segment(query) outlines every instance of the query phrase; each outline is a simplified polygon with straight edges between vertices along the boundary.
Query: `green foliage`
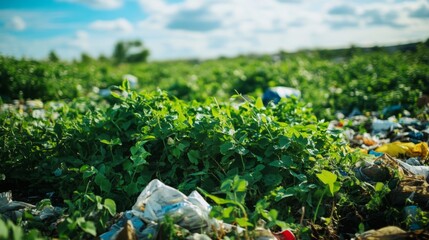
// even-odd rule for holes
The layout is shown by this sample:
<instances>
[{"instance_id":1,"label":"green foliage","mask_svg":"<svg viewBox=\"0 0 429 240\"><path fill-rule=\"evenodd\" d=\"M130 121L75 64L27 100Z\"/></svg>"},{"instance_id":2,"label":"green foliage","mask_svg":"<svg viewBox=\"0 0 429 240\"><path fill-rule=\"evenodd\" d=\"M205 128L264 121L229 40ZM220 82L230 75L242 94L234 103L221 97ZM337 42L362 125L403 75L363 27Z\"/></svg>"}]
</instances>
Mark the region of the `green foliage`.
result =
<instances>
[{"instance_id":1,"label":"green foliage","mask_svg":"<svg viewBox=\"0 0 429 240\"><path fill-rule=\"evenodd\" d=\"M329 187L329 191L332 197L333 196L335 195L333 194L339 190L339 186L336 184L334 183L337 183L337 176L333 173L325 170L321 170L323 171L319 174L316 174L319 179L326 185Z\"/></svg>"},{"instance_id":2,"label":"green foliage","mask_svg":"<svg viewBox=\"0 0 429 240\"><path fill-rule=\"evenodd\" d=\"M327 53L307 52L281 56L280 61L265 57L222 59L224 60L158 62L139 64L121 64L113 68L108 61L94 61L85 57L80 63L46 62L0 57L0 85L1 103L19 98L18 105L3 105L0 114L0 177L4 186L37 188L41 194L51 191L59 194L67 206L63 220L58 226L58 236L66 238L69 234L84 238L90 238L106 230L108 221L115 213L129 208L149 181L155 178L186 193L200 187L215 204L212 215L250 230L261 217L270 228L283 229L291 227L304 236L309 236L309 223L329 225L341 219L349 210L373 212L382 209L390 189L386 183L377 183L374 188L357 180L352 170L360 157L359 153L347 151L344 140L338 132L328 130L328 123L321 118L332 118L335 111L349 112L354 106L366 111L376 111L393 104L409 105L412 112L417 98L427 92L428 68L426 60L427 45L419 45L414 53L391 54L381 51L368 53L352 50L342 61L333 61ZM264 106L259 96L267 86L284 85L299 88L303 93L303 99L283 99L276 105ZM94 88L120 84L120 76L130 71L145 85L144 91L134 92L125 80L121 86L111 88L111 96L108 102L93 94L86 95ZM25 105L25 98L40 98L46 102L39 110ZM8 234L27 234L26 229L17 230L9 223L0 223L0 228L7 228ZM166 219L165 234L176 230Z\"/></svg>"},{"instance_id":3,"label":"green foliage","mask_svg":"<svg viewBox=\"0 0 429 240\"><path fill-rule=\"evenodd\" d=\"M225 59L198 61L176 61L143 63L149 54L140 41L122 41L117 43L113 56L115 62L126 64L113 65L107 61L92 61L86 55L82 55L82 61L73 63L59 62L42 62L24 59L19 60L6 57L0 57L0 96L7 100L17 99L21 91L24 98L40 98L44 100L54 100L77 97L92 91L93 87L104 88L113 85L119 85L122 75L129 73L137 76L145 91L152 91L160 88L183 100L194 100L203 101L214 96L220 101L227 101L234 93L245 94L257 98L269 86L287 86L300 89L305 102L310 103L317 117L331 119L337 111L347 115L356 107L363 112L378 111L392 105L401 105L412 113L418 110L417 99L423 94L429 94L429 90L426 84L429 80L427 55L429 47L422 43L401 52L359 50L353 47L346 51L305 51L291 54L281 53L278 58L269 56L253 57L240 57Z\"/></svg>"},{"instance_id":4,"label":"green foliage","mask_svg":"<svg viewBox=\"0 0 429 240\"><path fill-rule=\"evenodd\" d=\"M243 228L252 227L253 225L249 220L247 212L245 208L245 198L247 187L248 182L240 178L236 175L233 179L227 179L222 182L221 187L221 192L225 194L227 198L221 198L206 192L200 188L199 189L205 196L209 198L218 205L225 205L225 207L218 206L218 207L215 206L211 211L210 216L213 217L224 220L225 222L230 223L237 224Z\"/></svg>"},{"instance_id":5,"label":"green foliage","mask_svg":"<svg viewBox=\"0 0 429 240\"><path fill-rule=\"evenodd\" d=\"M113 69L109 63L99 62L88 64L84 62L80 63L73 63L50 61L45 62L23 59L19 60L8 57L0 56L0 97L9 102L14 99L40 99L44 101L76 98L92 92L94 87L102 88L106 88L111 85L119 85L122 81L121 76L127 73L126 69L119 68Z\"/></svg>"},{"instance_id":6,"label":"green foliage","mask_svg":"<svg viewBox=\"0 0 429 240\"><path fill-rule=\"evenodd\" d=\"M0 239L4 239L19 240L23 239L34 240L41 240L45 239L40 233L37 229L32 229L28 231L25 230L25 229L9 220L4 221L1 217L0 220Z\"/></svg>"},{"instance_id":7,"label":"green foliage","mask_svg":"<svg viewBox=\"0 0 429 240\"><path fill-rule=\"evenodd\" d=\"M83 193L75 192L73 198L70 200L65 200L66 205L67 203L66 218L58 224L59 238L68 238L71 236L82 238L92 236L96 236L104 231L106 231L108 226L108 222L116 213L116 203L111 199L107 198L103 200L100 196L95 195L92 193L85 194Z\"/></svg>"},{"instance_id":8,"label":"green foliage","mask_svg":"<svg viewBox=\"0 0 429 240\"><path fill-rule=\"evenodd\" d=\"M62 229L67 232L80 229L89 234L94 233L92 225L101 230L106 222L85 223L93 220L82 214L91 212L91 206L99 205L100 199L94 195L115 200L118 210L122 211L132 206L138 194L151 179L156 178L184 192L190 192L199 186L209 192L224 191L229 199L233 199L243 207L255 205L261 198L276 193L272 206L279 213L271 212L271 219L280 219L290 214L290 209L299 209L303 205L313 210L320 199L314 189L323 189L325 184L317 180L316 173L336 166L345 157L341 139L337 136L329 134L326 123L318 120L305 105L296 99L286 99L274 107L263 107L259 100L246 102L237 107L215 101L209 101L205 103L187 102L170 97L163 91L140 94L128 91L129 87L125 81L115 96L117 103L110 107L97 106L91 101L78 100L61 106L46 104L45 116L59 114L54 121L48 117L39 119L19 112L9 111L1 114L2 122L3 147L1 169L12 169L4 173L7 181L26 181L41 184L60 194L63 199L74 199L73 202L82 202L77 207L68 202L70 213ZM249 216L237 215L236 222L248 227ZM105 213L112 212L107 201L102 209ZM247 211L241 208L241 215ZM243 176L237 180L236 175Z\"/></svg>"},{"instance_id":9,"label":"green foliage","mask_svg":"<svg viewBox=\"0 0 429 240\"><path fill-rule=\"evenodd\" d=\"M390 189L388 185L381 182L377 182L372 193L371 194L371 200L365 205L368 210L372 211L376 211L381 208L384 204L385 199L386 195L390 192Z\"/></svg>"}]
</instances>

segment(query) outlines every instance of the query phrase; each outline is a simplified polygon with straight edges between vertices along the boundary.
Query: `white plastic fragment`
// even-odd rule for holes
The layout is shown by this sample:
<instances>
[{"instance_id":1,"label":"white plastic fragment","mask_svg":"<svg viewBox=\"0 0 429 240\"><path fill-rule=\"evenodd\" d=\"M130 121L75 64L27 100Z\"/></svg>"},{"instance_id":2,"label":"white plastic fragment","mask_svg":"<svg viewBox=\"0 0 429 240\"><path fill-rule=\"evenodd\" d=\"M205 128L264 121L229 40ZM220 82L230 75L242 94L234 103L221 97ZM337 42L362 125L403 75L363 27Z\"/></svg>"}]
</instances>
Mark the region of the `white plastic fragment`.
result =
<instances>
[{"instance_id":1,"label":"white plastic fragment","mask_svg":"<svg viewBox=\"0 0 429 240\"><path fill-rule=\"evenodd\" d=\"M397 128L402 128L402 126L398 123L388 120L373 119L372 123L372 127L373 133L375 133L392 130L392 129Z\"/></svg>"},{"instance_id":2,"label":"white plastic fragment","mask_svg":"<svg viewBox=\"0 0 429 240\"><path fill-rule=\"evenodd\" d=\"M397 158L397 162L404 168L410 172L418 176L422 176L426 178L429 176L429 166L414 166L402 161L398 159Z\"/></svg>"}]
</instances>

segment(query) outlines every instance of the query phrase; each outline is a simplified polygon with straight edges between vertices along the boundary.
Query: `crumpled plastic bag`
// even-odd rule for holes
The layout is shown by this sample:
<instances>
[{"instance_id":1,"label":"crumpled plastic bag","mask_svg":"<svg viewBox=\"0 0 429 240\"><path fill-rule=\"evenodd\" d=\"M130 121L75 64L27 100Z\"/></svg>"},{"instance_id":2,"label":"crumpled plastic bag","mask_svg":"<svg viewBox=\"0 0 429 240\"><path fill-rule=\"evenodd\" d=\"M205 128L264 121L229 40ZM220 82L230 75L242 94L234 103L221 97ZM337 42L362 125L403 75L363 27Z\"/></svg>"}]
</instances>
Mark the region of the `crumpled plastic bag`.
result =
<instances>
[{"instance_id":1,"label":"crumpled plastic bag","mask_svg":"<svg viewBox=\"0 0 429 240\"><path fill-rule=\"evenodd\" d=\"M197 191L193 191L188 197L176 189L166 185L159 180L155 179L150 182L138 197L136 202L132 208L132 213L137 216L148 222L156 222L164 218L165 215L172 217L174 222L180 226L190 230L198 230L209 226L209 218L210 206Z\"/></svg>"},{"instance_id":2,"label":"crumpled plastic bag","mask_svg":"<svg viewBox=\"0 0 429 240\"><path fill-rule=\"evenodd\" d=\"M372 122L372 126L373 134L386 131L390 131L396 128L402 128L402 126L398 123L391 120L387 120L373 119Z\"/></svg>"},{"instance_id":3,"label":"crumpled plastic bag","mask_svg":"<svg viewBox=\"0 0 429 240\"><path fill-rule=\"evenodd\" d=\"M397 141L391 143L385 144L374 150L377 152L381 152L386 153L393 157L398 157L401 155L405 155L409 157L419 157L423 160L427 159L428 158L429 148L427 143L426 142L422 142L417 144L415 144L411 142L407 142L407 143Z\"/></svg>"},{"instance_id":4,"label":"crumpled plastic bag","mask_svg":"<svg viewBox=\"0 0 429 240\"><path fill-rule=\"evenodd\" d=\"M130 233L138 239L156 238L159 231L159 222L168 215L172 219L174 223L192 233L203 233L202 235L192 235L191 239L204 239L204 233L214 231L227 232L235 231L239 234L243 233L244 229L240 227L225 223L221 220L209 217L211 207L197 191L194 191L188 196L169 186L154 178L141 192L131 210L126 212L118 222L111 227L109 231L98 237L103 240L119 240L122 233Z\"/></svg>"},{"instance_id":5,"label":"crumpled plastic bag","mask_svg":"<svg viewBox=\"0 0 429 240\"><path fill-rule=\"evenodd\" d=\"M404 168L415 175L419 176L423 176L425 179L428 178L429 174L429 166L414 166L402 161L398 159L397 162Z\"/></svg>"}]
</instances>

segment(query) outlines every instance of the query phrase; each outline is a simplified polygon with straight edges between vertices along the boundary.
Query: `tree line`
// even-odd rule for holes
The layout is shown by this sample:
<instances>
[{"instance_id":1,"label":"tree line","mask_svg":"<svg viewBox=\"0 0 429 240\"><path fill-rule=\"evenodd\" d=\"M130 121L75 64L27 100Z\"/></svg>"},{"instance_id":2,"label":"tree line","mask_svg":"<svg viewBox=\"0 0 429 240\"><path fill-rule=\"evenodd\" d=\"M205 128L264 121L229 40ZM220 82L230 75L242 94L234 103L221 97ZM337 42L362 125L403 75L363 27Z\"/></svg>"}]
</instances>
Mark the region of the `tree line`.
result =
<instances>
[{"instance_id":1,"label":"tree line","mask_svg":"<svg viewBox=\"0 0 429 240\"><path fill-rule=\"evenodd\" d=\"M130 40L126 41L118 41L115 45L111 56L107 57L101 54L98 58L99 61L110 61L115 64L128 63L133 63L146 62L150 54L150 52L144 45L142 41L138 40ZM60 61L60 58L54 50L51 50L48 55L48 60L52 62L56 62ZM88 62L94 60L89 54L85 53L81 53L80 60L82 62Z\"/></svg>"}]
</instances>

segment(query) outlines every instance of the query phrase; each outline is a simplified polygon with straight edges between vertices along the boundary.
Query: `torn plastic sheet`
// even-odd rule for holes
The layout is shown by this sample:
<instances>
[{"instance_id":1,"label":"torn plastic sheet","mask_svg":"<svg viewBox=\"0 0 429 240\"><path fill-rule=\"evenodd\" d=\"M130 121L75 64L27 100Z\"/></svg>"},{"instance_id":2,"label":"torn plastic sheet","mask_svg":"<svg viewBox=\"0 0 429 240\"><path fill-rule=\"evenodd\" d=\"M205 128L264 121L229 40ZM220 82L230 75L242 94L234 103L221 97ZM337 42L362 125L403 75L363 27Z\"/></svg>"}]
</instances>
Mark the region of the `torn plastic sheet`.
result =
<instances>
[{"instance_id":1,"label":"torn plastic sheet","mask_svg":"<svg viewBox=\"0 0 429 240\"><path fill-rule=\"evenodd\" d=\"M125 212L119 221L111 227L109 231L98 237L102 240L113 239L118 239L117 237L121 231L128 230L126 225L131 225L137 239L155 238L158 232L159 222L167 216L171 217L174 223L183 228L188 230L193 233L203 233L221 229L226 232L236 231L240 235L244 230L243 228L224 223L222 221L215 219L209 217L211 207L197 191L194 191L188 196L156 179L154 179L148 184L140 194L137 199L131 210Z\"/></svg>"}]
</instances>

